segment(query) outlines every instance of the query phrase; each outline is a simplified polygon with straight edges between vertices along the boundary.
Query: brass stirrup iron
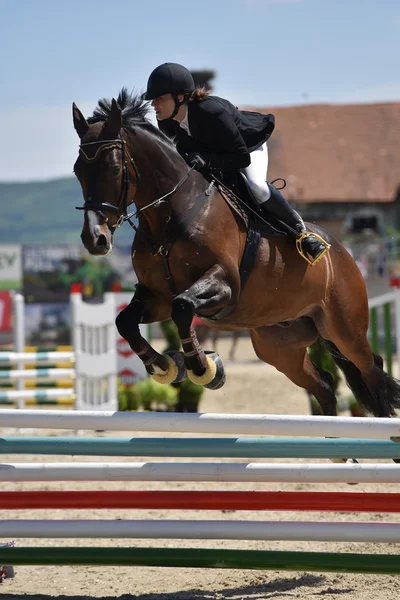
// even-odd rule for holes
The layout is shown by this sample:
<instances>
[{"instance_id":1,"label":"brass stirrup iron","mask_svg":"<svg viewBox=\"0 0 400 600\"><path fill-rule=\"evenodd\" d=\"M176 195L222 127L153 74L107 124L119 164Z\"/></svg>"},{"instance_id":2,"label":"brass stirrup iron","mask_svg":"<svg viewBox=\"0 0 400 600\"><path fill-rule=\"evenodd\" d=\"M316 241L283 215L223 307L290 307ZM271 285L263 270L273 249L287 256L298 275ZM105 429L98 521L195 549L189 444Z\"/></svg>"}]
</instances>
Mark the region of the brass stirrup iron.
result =
<instances>
[{"instance_id":1,"label":"brass stirrup iron","mask_svg":"<svg viewBox=\"0 0 400 600\"><path fill-rule=\"evenodd\" d=\"M309 264L313 266L322 259L324 255L328 252L332 245L327 242L319 235L313 232L303 232L300 237L296 239L296 248L299 253ZM303 250L302 243L307 237L313 237L320 241L325 247L319 255L314 259L308 257Z\"/></svg>"}]
</instances>

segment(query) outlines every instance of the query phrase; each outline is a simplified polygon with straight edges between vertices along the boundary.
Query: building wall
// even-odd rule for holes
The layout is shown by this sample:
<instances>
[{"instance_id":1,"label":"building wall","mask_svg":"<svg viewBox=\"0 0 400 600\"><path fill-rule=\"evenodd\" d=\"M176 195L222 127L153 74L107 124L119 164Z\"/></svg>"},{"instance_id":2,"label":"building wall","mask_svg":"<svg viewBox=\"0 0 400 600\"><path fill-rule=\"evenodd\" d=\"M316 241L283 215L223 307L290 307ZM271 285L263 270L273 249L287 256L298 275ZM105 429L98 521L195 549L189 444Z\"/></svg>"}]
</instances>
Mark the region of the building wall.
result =
<instances>
[{"instance_id":1,"label":"building wall","mask_svg":"<svg viewBox=\"0 0 400 600\"><path fill-rule=\"evenodd\" d=\"M313 222L325 228L340 240L350 231L352 230L356 219L362 220L374 218L377 224L377 233L383 236L388 227L400 229L400 212L396 202L392 203L329 203L325 202L323 203L295 203L296 208L302 216L305 221Z\"/></svg>"}]
</instances>

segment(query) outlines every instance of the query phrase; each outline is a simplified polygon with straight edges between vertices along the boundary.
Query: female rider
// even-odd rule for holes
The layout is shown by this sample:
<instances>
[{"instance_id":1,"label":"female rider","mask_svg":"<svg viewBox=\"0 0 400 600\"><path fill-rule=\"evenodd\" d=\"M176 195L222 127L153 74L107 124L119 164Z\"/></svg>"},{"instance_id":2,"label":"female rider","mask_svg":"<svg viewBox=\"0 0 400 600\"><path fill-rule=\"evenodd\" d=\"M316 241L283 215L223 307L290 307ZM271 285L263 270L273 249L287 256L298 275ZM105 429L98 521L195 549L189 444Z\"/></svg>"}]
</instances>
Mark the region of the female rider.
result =
<instances>
[{"instance_id":1,"label":"female rider","mask_svg":"<svg viewBox=\"0 0 400 600\"><path fill-rule=\"evenodd\" d=\"M239 170L244 174L256 200L260 205L262 212L273 216L289 226L288 230L298 241L297 246L301 255L311 264L315 264L329 250L330 245L318 235L307 231L302 219L277 189L265 180L268 166L268 151L266 142L274 130L274 115L239 110L227 100L216 96L210 96L208 91L203 88L195 88L194 80L189 70L183 66L175 63L163 63L150 74L144 99L152 101L159 127L162 131L176 140L178 152L184 157L187 163L203 173L217 171L227 174Z\"/></svg>"}]
</instances>

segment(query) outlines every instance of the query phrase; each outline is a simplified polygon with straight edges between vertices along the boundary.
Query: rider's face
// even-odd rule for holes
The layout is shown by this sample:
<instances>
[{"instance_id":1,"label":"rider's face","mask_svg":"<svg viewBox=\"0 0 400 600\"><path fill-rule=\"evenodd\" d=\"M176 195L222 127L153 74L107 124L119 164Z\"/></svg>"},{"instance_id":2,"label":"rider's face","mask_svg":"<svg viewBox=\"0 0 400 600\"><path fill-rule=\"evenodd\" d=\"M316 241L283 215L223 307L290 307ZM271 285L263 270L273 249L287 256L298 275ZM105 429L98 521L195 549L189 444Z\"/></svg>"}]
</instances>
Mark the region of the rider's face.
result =
<instances>
[{"instance_id":1,"label":"rider's face","mask_svg":"<svg viewBox=\"0 0 400 600\"><path fill-rule=\"evenodd\" d=\"M151 103L156 113L157 120L162 120L170 118L175 108L175 102L173 96L170 94L166 94L154 99Z\"/></svg>"}]
</instances>

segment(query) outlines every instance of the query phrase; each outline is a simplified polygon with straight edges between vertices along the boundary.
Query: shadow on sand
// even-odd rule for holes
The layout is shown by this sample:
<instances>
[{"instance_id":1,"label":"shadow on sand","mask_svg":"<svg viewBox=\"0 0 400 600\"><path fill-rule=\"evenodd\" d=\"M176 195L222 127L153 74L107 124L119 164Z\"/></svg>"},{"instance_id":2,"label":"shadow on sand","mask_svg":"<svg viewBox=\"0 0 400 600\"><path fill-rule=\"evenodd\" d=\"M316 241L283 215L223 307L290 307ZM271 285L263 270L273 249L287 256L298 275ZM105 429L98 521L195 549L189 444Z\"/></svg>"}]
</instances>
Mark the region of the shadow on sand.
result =
<instances>
[{"instance_id":1,"label":"shadow on sand","mask_svg":"<svg viewBox=\"0 0 400 600\"><path fill-rule=\"evenodd\" d=\"M131 594L95 596L89 595L62 595L6 593L6 583L0 591L2 600L120 600L212 600L216 598L244 600L271 599L298 597L298 592L303 588L314 588L307 593L314 597L319 595L323 597L328 593L332 596L337 595L339 599L341 595L351 593L353 589L333 587L330 582L329 589L325 587L327 583L326 578L321 575L304 574L291 578L276 578L270 581L262 582L263 575L255 577L256 583L237 587L209 590L199 590L195 589L172 593L164 592L135 595Z\"/></svg>"}]
</instances>

